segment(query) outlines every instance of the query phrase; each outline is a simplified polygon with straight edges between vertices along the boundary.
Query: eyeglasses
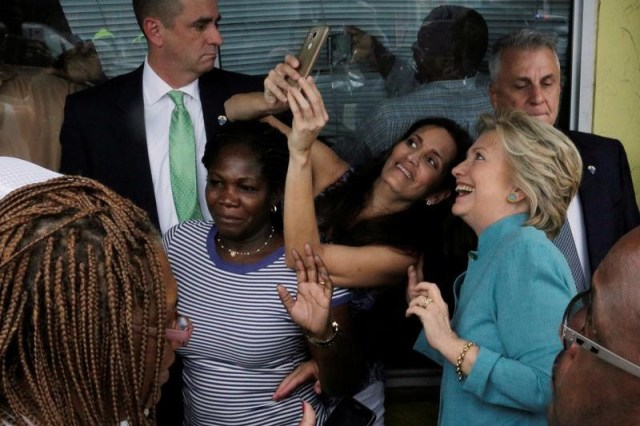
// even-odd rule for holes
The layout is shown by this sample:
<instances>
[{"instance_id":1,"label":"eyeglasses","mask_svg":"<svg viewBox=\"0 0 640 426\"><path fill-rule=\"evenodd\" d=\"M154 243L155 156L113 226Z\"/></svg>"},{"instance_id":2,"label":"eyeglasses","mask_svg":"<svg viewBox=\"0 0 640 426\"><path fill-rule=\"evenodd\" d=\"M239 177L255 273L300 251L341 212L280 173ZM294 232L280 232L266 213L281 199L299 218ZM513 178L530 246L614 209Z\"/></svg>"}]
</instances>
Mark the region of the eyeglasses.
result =
<instances>
[{"instance_id":1,"label":"eyeglasses","mask_svg":"<svg viewBox=\"0 0 640 426\"><path fill-rule=\"evenodd\" d=\"M182 347L187 345L191 337L193 330L193 323L189 317L183 315L179 315L176 313L175 317L170 321L165 331L165 338L168 342L175 343ZM154 327L147 327L146 332L148 335L157 336L158 332L158 329ZM143 327L138 325L134 325L134 331L141 333L143 332Z\"/></svg>"},{"instance_id":2,"label":"eyeglasses","mask_svg":"<svg viewBox=\"0 0 640 426\"><path fill-rule=\"evenodd\" d=\"M589 339L582 334L576 331L576 329L583 331L590 313L591 299L591 290L590 289L576 295L569 303L564 313L562 327L562 338L565 351L574 343L583 349L592 353L606 362L640 378L640 366L637 365L609 350L597 343Z\"/></svg>"}]
</instances>

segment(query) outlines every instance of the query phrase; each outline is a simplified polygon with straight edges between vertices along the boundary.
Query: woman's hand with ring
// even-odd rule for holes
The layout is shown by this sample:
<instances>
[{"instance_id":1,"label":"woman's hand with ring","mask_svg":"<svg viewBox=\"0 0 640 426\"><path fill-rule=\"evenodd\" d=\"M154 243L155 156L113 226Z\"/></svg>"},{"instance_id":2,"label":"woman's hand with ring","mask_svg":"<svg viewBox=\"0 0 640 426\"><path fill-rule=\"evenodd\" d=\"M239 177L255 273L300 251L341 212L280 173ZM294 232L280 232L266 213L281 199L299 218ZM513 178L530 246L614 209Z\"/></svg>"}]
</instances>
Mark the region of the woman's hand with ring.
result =
<instances>
[{"instance_id":1,"label":"woman's hand with ring","mask_svg":"<svg viewBox=\"0 0 640 426\"><path fill-rule=\"evenodd\" d=\"M422 296L424 299L422 305L421 303L422 308L427 309L428 305L432 303L433 303L433 299L430 299L432 298L426 296Z\"/></svg>"},{"instance_id":2,"label":"woman's hand with ring","mask_svg":"<svg viewBox=\"0 0 640 426\"><path fill-rule=\"evenodd\" d=\"M406 316L416 315L422 323L426 337L430 345L435 349L439 350L453 339L457 339L456 335L451 328L448 307L444 301L437 285L433 283L425 282L417 282L417 275L409 270L409 286L415 294L419 294L410 301L408 309L406 311Z\"/></svg>"}]
</instances>

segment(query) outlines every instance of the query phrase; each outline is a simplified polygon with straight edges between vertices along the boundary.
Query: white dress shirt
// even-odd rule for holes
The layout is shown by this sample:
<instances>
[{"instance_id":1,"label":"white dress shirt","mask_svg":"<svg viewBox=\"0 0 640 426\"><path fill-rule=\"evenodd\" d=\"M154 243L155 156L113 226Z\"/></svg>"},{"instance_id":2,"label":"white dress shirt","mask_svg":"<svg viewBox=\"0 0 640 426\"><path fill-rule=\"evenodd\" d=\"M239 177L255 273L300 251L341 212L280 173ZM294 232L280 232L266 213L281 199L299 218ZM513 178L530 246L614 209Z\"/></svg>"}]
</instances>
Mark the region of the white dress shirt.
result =
<instances>
[{"instance_id":1,"label":"white dress shirt","mask_svg":"<svg viewBox=\"0 0 640 426\"><path fill-rule=\"evenodd\" d=\"M166 95L172 88L158 76L145 59L143 74L143 94L145 123L147 147L160 227L163 234L174 225L179 224L172 194L170 174L169 153L169 131L172 112L175 106L172 100ZM204 154L206 138L198 81L196 80L186 86L176 89L185 93L184 103L193 123L196 142L196 173L198 197L201 210L204 220L211 220L205 197L205 190L208 172L202 164L201 159Z\"/></svg>"},{"instance_id":2,"label":"white dress shirt","mask_svg":"<svg viewBox=\"0 0 640 426\"><path fill-rule=\"evenodd\" d=\"M582 213L581 202L578 194L575 195L571 201L567 211L567 216L580 262L582 267L584 276L588 287L590 287L591 277L591 271L586 238L586 232L584 222L584 218Z\"/></svg>"},{"instance_id":3,"label":"white dress shirt","mask_svg":"<svg viewBox=\"0 0 640 426\"><path fill-rule=\"evenodd\" d=\"M12 157L0 157L0 200L9 193L23 186L44 181L62 176L58 173L52 171L30 162L20 159Z\"/></svg>"}]
</instances>

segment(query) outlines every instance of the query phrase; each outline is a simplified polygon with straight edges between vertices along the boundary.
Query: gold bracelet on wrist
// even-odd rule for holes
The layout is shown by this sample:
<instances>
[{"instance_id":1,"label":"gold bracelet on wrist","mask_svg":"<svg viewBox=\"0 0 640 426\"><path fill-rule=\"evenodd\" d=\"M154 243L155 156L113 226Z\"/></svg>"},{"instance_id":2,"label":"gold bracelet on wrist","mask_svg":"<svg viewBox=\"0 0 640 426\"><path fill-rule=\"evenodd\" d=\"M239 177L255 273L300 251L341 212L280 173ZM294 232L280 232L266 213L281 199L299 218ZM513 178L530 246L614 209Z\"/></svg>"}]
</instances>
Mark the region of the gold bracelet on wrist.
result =
<instances>
[{"instance_id":1,"label":"gold bracelet on wrist","mask_svg":"<svg viewBox=\"0 0 640 426\"><path fill-rule=\"evenodd\" d=\"M465 356L470 348L475 345L472 341L467 341L462 348L457 358L455 367L456 369L457 378L459 382L463 380L462 364L463 364Z\"/></svg>"},{"instance_id":2,"label":"gold bracelet on wrist","mask_svg":"<svg viewBox=\"0 0 640 426\"><path fill-rule=\"evenodd\" d=\"M307 335L307 339L310 343L314 345L322 348L326 348L332 345L340 332L340 328L337 321L331 321L332 334L327 339L323 340L317 339L311 336Z\"/></svg>"}]
</instances>

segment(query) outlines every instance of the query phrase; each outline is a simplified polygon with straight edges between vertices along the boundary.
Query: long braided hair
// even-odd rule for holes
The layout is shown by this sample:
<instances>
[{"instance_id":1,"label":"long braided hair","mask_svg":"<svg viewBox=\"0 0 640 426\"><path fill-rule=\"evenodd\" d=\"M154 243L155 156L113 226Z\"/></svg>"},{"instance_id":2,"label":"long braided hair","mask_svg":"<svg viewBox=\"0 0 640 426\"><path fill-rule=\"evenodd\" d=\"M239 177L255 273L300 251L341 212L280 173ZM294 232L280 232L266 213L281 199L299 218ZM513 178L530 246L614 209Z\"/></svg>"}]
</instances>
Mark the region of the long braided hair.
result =
<instances>
[{"instance_id":1,"label":"long braided hair","mask_svg":"<svg viewBox=\"0 0 640 426\"><path fill-rule=\"evenodd\" d=\"M159 236L143 211L95 181L78 177L61 177L14 191L0 202L0 380L0 416L10 424L82 425L91 424L116 424L125 419L132 425L148 424L144 411L157 400L159 375L165 344L164 333L145 333L150 326L163 331L165 327L165 284L160 264ZM152 357L148 351L156 357L152 366L147 359Z\"/></svg>"}]
</instances>

